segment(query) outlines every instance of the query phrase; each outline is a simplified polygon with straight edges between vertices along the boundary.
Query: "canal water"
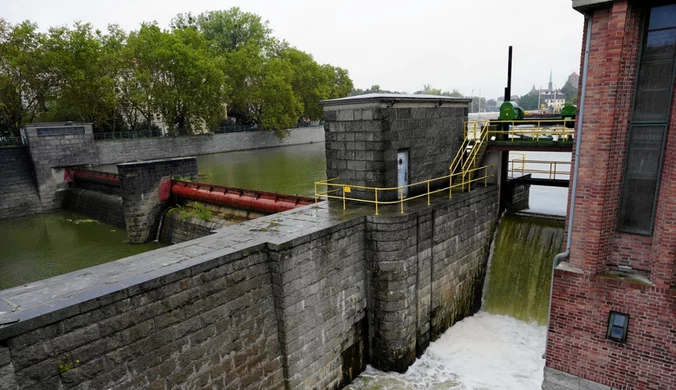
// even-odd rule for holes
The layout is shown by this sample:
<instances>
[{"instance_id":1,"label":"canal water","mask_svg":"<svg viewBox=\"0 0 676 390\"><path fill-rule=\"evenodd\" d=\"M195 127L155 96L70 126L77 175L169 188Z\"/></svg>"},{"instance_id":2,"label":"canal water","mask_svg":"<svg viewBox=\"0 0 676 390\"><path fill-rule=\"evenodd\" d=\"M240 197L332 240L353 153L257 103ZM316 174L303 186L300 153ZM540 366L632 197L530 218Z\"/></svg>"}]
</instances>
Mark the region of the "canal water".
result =
<instances>
[{"instance_id":1,"label":"canal water","mask_svg":"<svg viewBox=\"0 0 676 390\"><path fill-rule=\"evenodd\" d=\"M66 210L25 217L0 220L0 290L93 266L161 247L157 242L138 245L128 244L125 230L101 223L78 214Z\"/></svg>"},{"instance_id":2,"label":"canal water","mask_svg":"<svg viewBox=\"0 0 676 390\"><path fill-rule=\"evenodd\" d=\"M0 289L5 289L115 260L161 247L159 243L135 245L127 243L125 230L99 222L65 210L25 217L0 220ZM312 196L314 192L314 182L325 178L325 154L324 143L198 156L198 165L201 175L200 181L236 187L274 192ZM114 165L97 168L112 172L118 171Z\"/></svg>"}]
</instances>

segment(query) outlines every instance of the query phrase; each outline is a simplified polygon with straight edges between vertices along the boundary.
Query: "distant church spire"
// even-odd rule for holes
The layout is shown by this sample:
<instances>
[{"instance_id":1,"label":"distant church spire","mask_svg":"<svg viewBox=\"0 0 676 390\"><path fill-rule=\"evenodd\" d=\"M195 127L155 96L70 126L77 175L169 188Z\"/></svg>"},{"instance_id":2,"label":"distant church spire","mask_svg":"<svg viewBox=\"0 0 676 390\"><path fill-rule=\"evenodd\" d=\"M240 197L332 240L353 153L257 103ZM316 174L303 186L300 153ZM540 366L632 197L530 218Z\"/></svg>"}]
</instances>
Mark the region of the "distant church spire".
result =
<instances>
[{"instance_id":1,"label":"distant church spire","mask_svg":"<svg viewBox=\"0 0 676 390\"><path fill-rule=\"evenodd\" d=\"M550 91L554 90L553 89L552 72L550 69L550 77L549 81L548 90Z\"/></svg>"}]
</instances>

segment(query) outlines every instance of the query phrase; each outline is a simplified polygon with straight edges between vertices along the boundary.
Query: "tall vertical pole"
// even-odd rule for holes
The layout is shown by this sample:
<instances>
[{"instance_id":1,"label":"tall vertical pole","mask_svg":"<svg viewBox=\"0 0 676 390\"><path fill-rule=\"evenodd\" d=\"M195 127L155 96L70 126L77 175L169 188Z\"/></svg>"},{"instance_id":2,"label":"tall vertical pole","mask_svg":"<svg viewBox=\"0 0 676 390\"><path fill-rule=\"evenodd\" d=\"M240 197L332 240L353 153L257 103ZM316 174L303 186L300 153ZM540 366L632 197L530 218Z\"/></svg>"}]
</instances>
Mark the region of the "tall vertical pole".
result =
<instances>
[{"instance_id":1,"label":"tall vertical pole","mask_svg":"<svg viewBox=\"0 0 676 390\"><path fill-rule=\"evenodd\" d=\"M509 151L501 151L501 157L499 187L500 199L499 206L500 214L505 209L509 200L508 176L509 155ZM504 101L506 102L511 100L512 68L513 47L509 45L508 56L508 62L507 85L505 89L505 94ZM508 125L506 124L501 124L501 131L508 131Z\"/></svg>"}]
</instances>

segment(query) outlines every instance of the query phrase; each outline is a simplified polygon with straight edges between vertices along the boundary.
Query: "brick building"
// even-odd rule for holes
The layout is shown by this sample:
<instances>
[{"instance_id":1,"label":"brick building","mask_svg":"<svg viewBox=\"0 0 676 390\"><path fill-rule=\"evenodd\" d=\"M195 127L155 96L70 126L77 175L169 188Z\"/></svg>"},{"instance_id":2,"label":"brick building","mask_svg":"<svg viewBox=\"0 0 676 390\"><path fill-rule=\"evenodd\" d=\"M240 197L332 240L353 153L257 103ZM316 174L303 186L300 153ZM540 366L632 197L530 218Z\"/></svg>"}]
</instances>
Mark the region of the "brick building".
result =
<instances>
[{"instance_id":1,"label":"brick building","mask_svg":"<svg viewBox=\"0 0 676 390\"><path fill-rule=\"evenodd\" d=\"M543 389L676 389L676 105L674 91L676 42L676 2L587 0L573 0L573 7L586 16L581 65L580 99L585 97L574 213L569 213L568 225L572 232L567 261L560 263L555 272Z\"/></svg>"}]
</instances>

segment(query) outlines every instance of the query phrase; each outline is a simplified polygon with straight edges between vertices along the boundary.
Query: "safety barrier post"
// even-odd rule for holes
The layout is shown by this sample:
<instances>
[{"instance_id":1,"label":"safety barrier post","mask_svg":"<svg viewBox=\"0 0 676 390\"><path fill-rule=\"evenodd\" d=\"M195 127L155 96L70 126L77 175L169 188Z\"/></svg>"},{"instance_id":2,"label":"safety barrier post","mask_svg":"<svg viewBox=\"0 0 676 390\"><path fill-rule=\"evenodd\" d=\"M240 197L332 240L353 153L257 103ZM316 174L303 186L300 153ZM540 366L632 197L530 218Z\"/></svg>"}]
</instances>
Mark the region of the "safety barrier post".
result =
<instances>
[{"instance_id":1,"label":"safety barrier post","mask_svg":"<svg viewBox=\"0 0 676 390\"><path fill-rule=\"evenodd\" d=\"M488 166L489 165L485 166L485 187L487 187L488 171Z\"/></svg>"},{"instance_id":2,"label":"safety barrier post","mask_svg":"<svg viewBox=\"0 0 676 390\"><path fill-rule=\"evenodd\" d=\"M522 176L525 175L525 161L526 161L525 159L526 157L524 153L522 156Z\"/></svg>"},{"instance_id":3,"label":"safety barrier post","mask_svg":"<svg viewBox=\"0 0 676 390\"><path fill-rule=\"evenodd\" d=\"M403 201L404 203L404 191L403 187L399 187L400 191L400 202L401 214L405 213L404 212L404 206Z\"/></svg>"},{"instance_id":4,"label":"safety barrier post","mask_svg":"<svg viewBox=\"0 0 676 390\"><path fill-rule=\"evenodd\" d=\"M554 170L553 179L556 179L557 167L557 163L558 162L554 161Z\"/></svg>"},{"instance_id":5,"label":"safety barrier post","mask_svg":"<svg viewBox=\"0 0 676 390\"><path fill-rule=\"evenodd\" d=\"M429 206L431 204L430 201L430 182L428 179L427 184L427 205Z\"/></svg>"},{"instance_id":6,"label":"safety barrier post","mask_svg":"<svg viewBox=\"0 0 676 390\"><path fill-rule=\"evenodd\" d=\"M378 216L378 188L375 188L375 204L376 210L375 215Z\"/></svg>"},{"instance_id":7,"label":"safety barrier post","mask_svg":"<svg viewBox=\"0 0 676 390\"><path fill-rule=\"evenodd\" d=\"M346 201L345 192L345 188L343 185L342 189L343 201L343 210L346 210Z\"/></svg>"}]
</instances>

